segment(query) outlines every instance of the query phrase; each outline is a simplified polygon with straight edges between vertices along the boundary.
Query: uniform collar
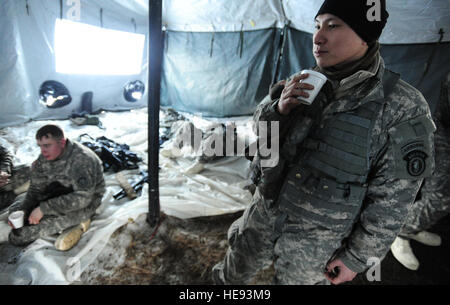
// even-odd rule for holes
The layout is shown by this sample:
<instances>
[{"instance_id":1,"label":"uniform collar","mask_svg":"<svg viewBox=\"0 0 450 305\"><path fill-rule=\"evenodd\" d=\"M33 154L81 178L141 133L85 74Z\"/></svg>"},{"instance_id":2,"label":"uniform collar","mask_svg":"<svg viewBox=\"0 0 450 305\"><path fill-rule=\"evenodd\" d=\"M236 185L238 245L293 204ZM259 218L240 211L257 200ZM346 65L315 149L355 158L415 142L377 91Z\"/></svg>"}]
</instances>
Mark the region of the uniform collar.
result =
<instances>
[{"instance_id":1,"label":"uniform collar","mask_svg":"<svg viewBox=\"0 0 450 305\"><path fill-rule=\"evenodd\" d=\"M381 80L385 70L384 60L379 56L374 66L368 71L358 71L352 75L344 79L339 82L339 87L334 90L334 96L326 111L327 113L340 112L345 112L356 108L368 102L384 98L384 95ZM336 84L331 83L336 87Z\"/></svg>"},{"instance_id":2,"label":"uniform collar","mask_svg":"<svg viewBox=\"0 0 450 305\"><path fill-rule=\"evenodd\" d=\"M73 150L73 143L68 139L67 138L65 148L63 152L56 160L63 160L68 158L68 156L70 156Z\"/></svg>"}]
</instances>

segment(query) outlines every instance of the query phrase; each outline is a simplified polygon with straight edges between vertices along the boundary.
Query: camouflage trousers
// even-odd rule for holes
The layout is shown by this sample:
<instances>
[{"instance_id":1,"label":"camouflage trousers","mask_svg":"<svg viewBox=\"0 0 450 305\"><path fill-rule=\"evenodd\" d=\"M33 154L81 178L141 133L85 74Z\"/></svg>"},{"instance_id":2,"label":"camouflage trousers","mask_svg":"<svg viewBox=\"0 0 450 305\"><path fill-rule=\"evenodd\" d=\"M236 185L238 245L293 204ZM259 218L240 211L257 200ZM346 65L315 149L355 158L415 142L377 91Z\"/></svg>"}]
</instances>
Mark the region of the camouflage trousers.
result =
<instances>
[{"instance_id":1,"label":"camouflage trousers","mask_svg":"<svg viewBox=\"0 0 450 305\"><path fill-rule=\"evenodd\" d=\"M450 213L450 130L439 130L435 135L435 156L436 168L432 177L425 178L417 198L408 214L408 216L400 235L413 234L428 229L433 225Z\"/></svg>"},{"instance_id":2,"label":"camouflage trousers","mask_svg":"<svg viewBox=\"0 0 450 305\"><path fill-rule=\"evenodd\" d=\"M0 189L0 211L8 207L13 203L17 196L14 192L14 189L16 189L24 184L29 181L31 172L30 166L21 165L23 166L13 167L12 172L10 179L10 183Z\"/></svg>"},{"instance_id":3,"label":"camouflage trousers","mask_svg":"<svg viewBox=\"0 0 450 305\"><path fill-rule=\"evenodd\" d=\"M287 285L302 284L308 285L317 284L329 284L324 275L325 266L339 247L342 238L327 230L322 230L312 225L289 219L289 217L275 209L267 209L263 199L255 193L255 198L251 206L244 212L243 216L234 222L230 227L228 233L229 248L223 261L214 266L213 271L218 277L217 283L221 282L225 284L250 284L256 274L274 264L275 274L272 284L283 284Z\"/></svg>"},{"instance_id":4,"label":"camouflage trousers","mask_svg":"<svg viewBox=\"0 0 450 305\"><path fill-rule=\"evenodd\" d=\"M16 246L25 246L42 237L48 237L60 233L64 230L77 225L91 218L95 214L95 210L88 208L81 210L72 212L59 216L44 216L37 225L30 225L28 222L28 217L31 211L26 211L25 218L25 224L22 228L10 230L9 238L9 242Z\"/></svg>"}]
</instances>

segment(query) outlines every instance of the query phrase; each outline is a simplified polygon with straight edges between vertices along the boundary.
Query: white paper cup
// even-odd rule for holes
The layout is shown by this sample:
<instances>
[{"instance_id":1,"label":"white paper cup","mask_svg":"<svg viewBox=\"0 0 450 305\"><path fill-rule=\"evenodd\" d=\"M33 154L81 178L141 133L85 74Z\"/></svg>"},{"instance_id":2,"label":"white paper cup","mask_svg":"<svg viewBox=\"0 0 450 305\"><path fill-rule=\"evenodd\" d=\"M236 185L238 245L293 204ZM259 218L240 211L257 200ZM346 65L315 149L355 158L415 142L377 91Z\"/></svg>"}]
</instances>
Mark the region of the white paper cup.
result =
<instances>
[{"instance_id":1,"label":"white paper cup","mask_svg":"<svg viewBox=\"0 0 450 305\"><path fill-rule=\"evenodd\" d=\"M24 223L24 211L15 211L9 215L9 220L15 229L19 229L19 228L23 227Z\"/></svg>"},{"instance_id":2,"label":"white paper cup","mask_svg":"<svg viewBox=\"0 0 450 305\"><path fill-rule=\"evenodd\" d=\"M298 98L302 103L309 105L311 105L314 100L323 86L327 80L327 77L321 73L311 70L303 70L302 69L301 74L305 74L306 73L310 75L305 79L304 79L299 82L304 82L310 84L314 86L314 90L307 90L305 89L309 95L308 99L300 95Z\"/></svg>"}]
</instances>

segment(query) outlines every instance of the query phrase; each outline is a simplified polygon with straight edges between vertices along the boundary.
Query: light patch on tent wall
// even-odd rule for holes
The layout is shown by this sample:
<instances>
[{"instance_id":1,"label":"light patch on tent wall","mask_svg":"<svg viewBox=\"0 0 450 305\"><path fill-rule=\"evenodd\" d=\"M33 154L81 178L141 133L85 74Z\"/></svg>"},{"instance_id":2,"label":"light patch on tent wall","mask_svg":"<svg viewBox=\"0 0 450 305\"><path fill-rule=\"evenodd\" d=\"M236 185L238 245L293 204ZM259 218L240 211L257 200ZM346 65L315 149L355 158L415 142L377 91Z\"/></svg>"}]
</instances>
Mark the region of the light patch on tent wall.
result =
<instances>
[{"instance_id":1,"label":"light patch on tent wall","mask_svg":"<svg viewBox=\"0 0 450 305\"><path fill-rule=\"evenodd\" d=\"M123 94L125 99L129 102L135 102L141 99L145 91L145 86L141 81L137 80L138 81L129 82L125 84Z\"/></svg>"},{"instance_id":2,"label":"light patch on tent wall","mask_svg":"<svg viewBox=\"0 0 450 305\"><path fill-rule=\"evenodd\" d=\"M41 86L39 92L40 99L39 100L40 103L48 108L59 108L64 106L68 104L73 100L68 90L65 85L56 81L50 80L44 82Z\"/></svg>"},{"instance_id":3,"label":"light patch on tent wall","mask_svg":"<svg viewBox=\"0 0 450 305\"><path fill-rule=\"evenodd\" d=\"M140 74L145 40L145 35L107 29L102 28L86 24L65 20L57 19L55 26L55 40L56 72L60 73L75 74L118 75L131 75Z\"/></svg>"}]
</instances>

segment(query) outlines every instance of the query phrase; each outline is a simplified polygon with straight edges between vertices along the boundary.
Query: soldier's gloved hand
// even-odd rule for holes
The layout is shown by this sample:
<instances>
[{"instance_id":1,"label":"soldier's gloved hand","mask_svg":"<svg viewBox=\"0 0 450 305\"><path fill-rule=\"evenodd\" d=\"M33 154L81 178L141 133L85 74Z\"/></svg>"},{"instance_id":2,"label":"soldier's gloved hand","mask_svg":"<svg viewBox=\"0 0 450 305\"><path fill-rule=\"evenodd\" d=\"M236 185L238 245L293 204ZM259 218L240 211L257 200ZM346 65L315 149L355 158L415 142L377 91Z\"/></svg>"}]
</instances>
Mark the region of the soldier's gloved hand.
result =
<instances>
[{"instance_id":1,"label":"soldier's gloved hand","mask_svg":"<svg viewBox=\"0 0 450 305\"><path fill-rule=\"evenodd\" d=\"M344 282L351 281L352 281L357 274L357 273L353 271L346 267L340 259L335 259L328 264L326 268L327 272L325 272L325 276L331 283L336 285Z\"/></svg>"},{"instance_id":2,"label":"soldier's gloved hand","mask_svg":"<svg viewBox=\"0 0 450 305\"><path fill-rule=\"evenodd\" d=\"M299 81L305 79L310 75L305 73L293 77L290 81L286 83L284 88L281 94L280 100L278 102L277 109L280 114L284 115L288 115L292 109L300 105L302 103L296 97L302 96L308 99L309 95L305 90L313 90L314 86L310 84L301 82Z\"/></svg>"},{"instance_id":3,"label":"soldier's gloved hand","mask_svg":"<svg viewBox=\"0 0 450 305\"><path fill-rule=\"evenodd\" d=\"M39 223L43 216L43 214L40 208L41 207L36 207L31 213L28 219L29 223L34 225L39 224Z\"/></svg>"}]
</instances>

